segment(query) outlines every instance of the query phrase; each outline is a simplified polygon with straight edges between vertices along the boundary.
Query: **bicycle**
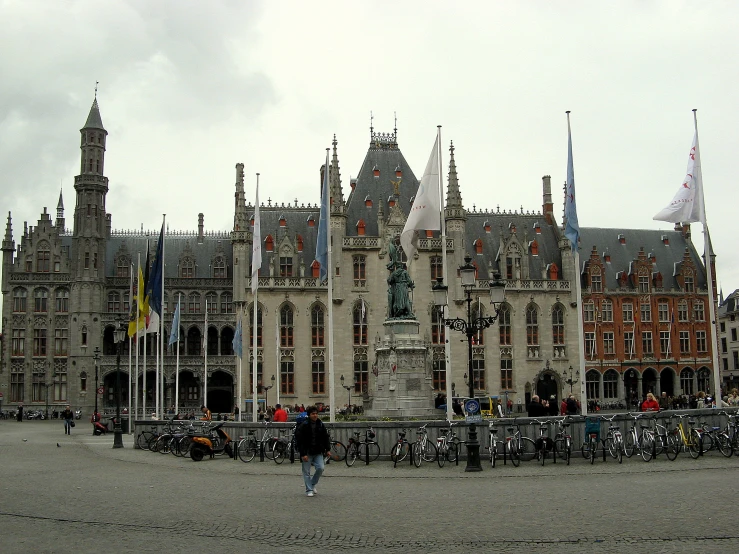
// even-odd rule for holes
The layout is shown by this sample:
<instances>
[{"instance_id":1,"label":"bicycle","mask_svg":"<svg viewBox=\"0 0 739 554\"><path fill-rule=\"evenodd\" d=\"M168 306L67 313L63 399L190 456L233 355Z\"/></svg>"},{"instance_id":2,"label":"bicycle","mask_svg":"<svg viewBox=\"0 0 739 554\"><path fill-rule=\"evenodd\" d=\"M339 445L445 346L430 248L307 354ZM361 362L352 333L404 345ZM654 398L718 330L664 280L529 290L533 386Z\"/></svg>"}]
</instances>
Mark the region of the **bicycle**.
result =
<instances>
[{"instance_id":1,"label":"bicycle","mask_svg":"<svg viewBox=\"0 0 739 554\"><path fill-rule=\"evenodd\" d=\"M520 425L516 423L515 418L509 430L509 436L506 440L510 445L510 452L515 453L516 459L524 461L531 461L536 455L537 451L535 441L528 437L523 436L520 430Z\"/></svg>"},{"instance_id":2,"label":"bicycle","mask_svg":"<svg viewBox=\"0 0 739 554\"><path fill-rule=\"evenodd\" d=\"M701 427L703 442L702 452L704 453L715 448L725 457L731 457L734 450L731 444L731 440L726 432L721 430L721 427L709 425L706 421L701 422ZM705 446L707 442L709 446Z\"/></svg>"},{"instance_id":3,"label":"bicycle","mask_svg":"<svg viewBox=\"0 0 739 554\"><path fill-rule=\"evenodd\" d=\"M290 429L279 429L278 432L280 435L287 434L287 437L278 437L274 443L272 449L272 457L276 464L281 464L290 453L295 451L295 439L294 434L298 424L294 424Z\"/></svg>"},{"instance_id":4,"label":"bicycle","mask_svg":"<svg viewBox=\"0 0 739 554\"><path fill-rule=\"evenodd\" d=\"M650 427L649 424L641 424L642 431L640 447L640 453L643 460L648 462L653 458L665 451L669 460L674 460L677 456L677 449L672 448L672 443L669 438L669 433L666 427L658 423L655 417L651 419L655 428Z\"/></svg>"},{"instance_id":5,"label":"bicycle","mask_svg":"<svg viewBox=\"0 0 739 554\"><path fill-rule=\"evenodd\" d=\"M491 462L491 466L494 468L496 464L496 459L498 455L498 430L493 421L489 421L489 444L488 449Z\"/></svg>"},{"instance_id":6,"label":"bicycle","mask_svg":"<svg viewBox=\"0 0 739 554\"><path fill-rule=\"evenodd\" d=\"M249 430L246 436L241 436L236 448L239 458L245 463L253 460L257 453L269 459L273 456L274 443L278 440L271 432L269 428L270 422L265 420L261 439L258 439L255 430Z\"/></svg>"},{"instance_id":7,"label":"bicycle","mask_svg":"<svg viewBox=\"0 0 739 554\"><path fill-rule=\"evenodd\" d=\"M437 439L437 462L439 467L443 467L446 461L455 462L457 461L461 442L451 427L458 424L447 420L449 427L440 429L440 435Z\"/></svg>"},{"instance_id":8,"label":"bicycle","mask_svg":"<svg viewBox=\"0 0 739 554\"><path fill-rule=\"evenodd\" d=\"M640 443L640 436L638 432L636 424L637 420L643 417L643 413L628 413L628 416L632 418L631 427L628 429L624 438L624 454L627 458L631 458L632 456L637 450Z\"/></svg>"},{"instance_id":9,"label":"bicycle","mask_svg":"<svg viewBox=\"0 0 739 554\"><path fill-rule=\"evenodd\" d=\"M380 449L378 443L374 439L375 433L371 426L365 430L365 438L362 442L359 439L360 432L354 432L353 437L349 439L347 446L347 452L345 460L346 465L352 467L357 458L364 459L366 464L377 459L380 454Z\"/></svg>"},{"instance_id":10,"label":"bicycle","mask_svg":"<svg viewBox=\"0 0 739 554\"><path fill-rule=\"evenodd\" d=\"M581 448L582 457L589 460L591 464L593 464L597 453L598 445L600 441L600 429L601 421L599 417L585 417L585 438Z\"/></svg>"},{"instance_id":11,"label":"bicycle","mask_svg":"<svg viewBox=\"0 0 739 554\"><path fill-rule=\"evenodd\" d=\"M413 446L412 452L413 462L417 468L421 466L422 461L430 463L436 461L438 454L436 447L428 438L427 424L425 424L418 428L417 438L416 442Z\"/></svg>"},{"instance_id":12,"label":"bicycle","mask_svg":"<svg viewBox=\"0 0 739 554\"><path fill-rule=\"evenodd\" d=\"M539 435L535 444L538 458L542 466L545 464L548 452L552 451L553 455L553 462L556 463L556 455L554 452L554 442L548 435L550 422L536 419L532 420L539 425Z\"/></svg>"},{"instance_id":13,"label":"bicycle","mask_svg":"<svg viewBox=\"0 0 739 554\"><path fill-rule=\"evenodd\" d=\"M403 462L410 452L411 448L410 444L406 438L406 429L403 429L398 432L398 438L396 443L391 450L390 456L392 461L394 462L394 467L396 467L398 462Z\"/></svg>"},{"instance_id":14,"label":"bicycle","mask_svg":"<svg viewBox=\"0 0 739 554\"><path fill-rule=\"evenodd\" d=\"M329 435L330 449L329 454L324 456L324 463L329 464L331 460L338 461L345 461L347 453L347 448L342 442L332 439L330 429L327 429Z\"/></svg>"},{"instance_id":15,"label":"bicycle","mask_svg":"<svg viewBox=\"0 0 739 554\"><path fill-rule=\"evenodd\" d=\"M674 416L680 420L673 431L673 435L675 436L678 443L678 449L685 449L693 459L697 459L701 453L702 449L701 443L702 441L700 432L694 428L695 420L691 419L688 420L688 428L686 429L682 420L687 417L691 417L687 414L674 414Z\"/></svg>"},{"instance_id":16,"label":"bicycle","mask_svg":"<svg viewBox=\"0 0 739 554\"><path fill-rule=\"evenodd\" d=\"M569 433L569 429L571 422L569 415L557 420L557 430L554 441L555 447L555 453L565 460L567 465L570 465L572 448L572 437Z\"/></svg>"}]
</instances>

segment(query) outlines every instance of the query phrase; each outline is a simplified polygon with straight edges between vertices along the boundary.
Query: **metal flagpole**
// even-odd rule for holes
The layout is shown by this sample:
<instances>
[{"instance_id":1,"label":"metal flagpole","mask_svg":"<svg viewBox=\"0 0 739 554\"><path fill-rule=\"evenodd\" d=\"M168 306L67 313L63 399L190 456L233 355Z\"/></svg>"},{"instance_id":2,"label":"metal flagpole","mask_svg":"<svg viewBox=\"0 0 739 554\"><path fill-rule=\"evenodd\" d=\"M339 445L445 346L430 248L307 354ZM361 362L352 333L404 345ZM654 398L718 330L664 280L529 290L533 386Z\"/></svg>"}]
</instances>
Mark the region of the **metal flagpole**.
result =
<instances>
[{"instance_id":1,"label":"metal flagpole","mask_svg":"<svg viewBox=\"0 0 739 554\"><path fill-rule=\"evenodd\" d=\"M129 425L129 434L133 434L133 421L136 415L132 413L132 398L133 378L132 355L132 340L130 336L128 336L128 344L129 348L128 357L128 403ZM129 299L129 321L130 319L130 310L133 299L133 264L130 264L130 276Z\"/></svg>"},{"instance_id":2,"label":"metal flagpole","mask_svg":"<svg viewBox=\"0 0 739 554\"><path fill-rule=\"evenodd\" d=\"M204 360L204 378L203 401L203 405L208 406L207 386L208 372L207 344L208 328L208 305L206 299L206 306L204 322L204 336L203 340Z\"/></svg>"},{"instance_id":3,"label":"metal flagpole","mask_svg":"<svg viewBox=\"0 0 739 554\"><path fill-rule=\"evenodd\" d=\"M705 202L703 194L702 177L702 163L700 160L700 150L698 137L697 120L697 109L693 109L695 133L696 147L699 162L700 184L700 191L701 197L699 201L703 204L703 219L702 219L704 239L704 260L706 271L708 289L709 317L711 336L711 344L713 371L714 391L714 400L716 403L716 407L720 407L722 402L718 353L716 310L714 295L713 278L713 269L711 266L711 252L710 237L705 210Z\"/></svg>"},{"instance_id":4,"label":"metal flagpole","mask_svg":"<svg viewBox=\"0 0 739 554\"><path fill-rule=\"evenodd\" d=\"M275 372L277 376L276 391L276 404L280 403L281 375L280 350L280 328L279 330L280 323L280 319L281 315L279 309L276 314L275 327L275 331L276 359L276 365Z\"/></svg>"},{"instance_id":5,"label":"metal flagpole","mask_svg":"<svg viewBox=\"0 0 739 554\"><path fill-rule=\"evenodd\" d=\"M581 289L579 248L574 249L574 258L575 272L574 276L575 284L575 295L577 307L578 337L578 350L579 362L581 370L580 388L581 406L581 413L587 416L586 376L583 321L582 304L581 300L582 296Z\"/></svg>"},{"instance_id":6,"label":"metal flagpole","mask_svg":"<svg viewBox=\"0 0 739 554\"><path fill-rule=\"evenodd\" d=\"M164 291L164 282L165 266L164 261L165 257L165 245L164 234L166 218L166 214L163 214L162 231L160 235L162 241L161 250L161 255L162 259L159 261L161 269L161 291L160 338L160 350L159 354L161 361L161 398L162 416L165 412L165 373L164 358L165 348L164 315L165 312L164 307L165 300Z\"/></svg>"},{"instance_id":7,"label":"metal flagpole","mask_svg":"<svg viewBox=\"0 0 739 554\"><path fill-rule=\"evenodd\" d=\"M242 422L242 414L243 410L242 405L242 366L243 346L243 309L240 305L237 312L237 327L240 331L238 338L239 342L239 350L241 353L241 357L236 350L234 353L237 357L238 369L238 382L237 407L239 411L238 416L238 421Z\"/></svg>"},{"instance_id":8,"label":"metal flagpole","mask_svg":"<svg viewBox=\"0 0 739 554\"><path fill-rule=\"evenodd\" d=\"M135 416L139 418L139 399L140 395L139 388L139 348L140 344L139 329L139 286L140 264L140 251L137 256L137 272L136 299L137 303L135 312L136 330L134 337L134 342L136 347L135 360L136 364L135 391Z\"/></svg>"},{"instance_id":9,"label":"metal flagpole","mask_svg":"<svg viewBox=\"0 0 739 554\"><path fill-rule=\"evenodd\" d=\"M328 332L328 352L329 374L329 391L330 423L335 422L336 407L335 406L335 384L333 330L333 304L332 275L334 270L332 266L331 213L331 209L330 186L327 189L329 195L326 200L328 208L326 211L327 217L326 227L327 233L327 297L328 307L327 305L329 327ZM329 153L329 148L326 148L326 162L325 169L327 182L330 178ZM354 372L352 367L352 381L354 381Z\"/></svg>"},{"instance_id":10,"label":"metal flagpole","mask_svg":"<svg viewBox=\"0 0 739 554\"><path fill-rule=\"evenodd\" d=\"M176 354L175 388L175 413L179 415L179 360L180 342L179 321L176 321L178 328L174 330L177 334L177 341L175 342ZM180 307L181 299L181 292L178 296L177 314L178 312L181 318L181 305Z\"/></svg>"},{"instance_id":11,"label":"metal flagpole","mask_svg":"<svg viewBox=\"0 0 739 554\"><path fill-rule=\"evenodd\" d=\"M258 340L257 342L258 330L257 326L258 320L258 272L261 267L261 233L259 217L259 173L256 173L256 189L255 210L253 232L252 265L251 285L253 297L252 347L252 421L257 423L258 417L258 397L257 393L258 377ZM259 260L256 260L255 255L258 251Z\"/></svg>"}]
</instances>

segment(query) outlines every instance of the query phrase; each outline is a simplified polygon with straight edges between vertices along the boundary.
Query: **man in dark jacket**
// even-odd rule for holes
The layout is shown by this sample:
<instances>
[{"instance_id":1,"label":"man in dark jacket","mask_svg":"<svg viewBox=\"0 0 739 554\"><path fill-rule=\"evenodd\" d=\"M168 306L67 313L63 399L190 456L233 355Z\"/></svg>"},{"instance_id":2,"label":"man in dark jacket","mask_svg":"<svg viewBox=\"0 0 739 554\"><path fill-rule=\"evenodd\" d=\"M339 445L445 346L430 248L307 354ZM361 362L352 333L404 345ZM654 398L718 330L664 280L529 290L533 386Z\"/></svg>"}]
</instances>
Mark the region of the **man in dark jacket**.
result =
<instances>
[{"instance_id":1,"label":"man in dark jacket","mask_svg":"<svg viewBox=\"0 0 739 554\"><path fill-rule=\"evenodd\" d=\"M301 458L302 472L307 496L312 497L317 493L316 486L324 470L324 455L330 454L330 441L327 429L318 417L318 409L314 406L310 406L307 411L308 415L307 421L299 425L295 433L296 444ZM315 474L311 477L311 466L315 467Z\"/></svg>"},{"instance_id":2,"label":"man in dark jacket","mask_svg":"<svg viewBox=\"0 0 739 554\"><path fill-rule=\"evenodd\" d=\"M534 395L531 400L528 406L528 417L533 417L535 418L548 416L548 409L541 403L538 395Z\"/></svg>"}]
</instances>

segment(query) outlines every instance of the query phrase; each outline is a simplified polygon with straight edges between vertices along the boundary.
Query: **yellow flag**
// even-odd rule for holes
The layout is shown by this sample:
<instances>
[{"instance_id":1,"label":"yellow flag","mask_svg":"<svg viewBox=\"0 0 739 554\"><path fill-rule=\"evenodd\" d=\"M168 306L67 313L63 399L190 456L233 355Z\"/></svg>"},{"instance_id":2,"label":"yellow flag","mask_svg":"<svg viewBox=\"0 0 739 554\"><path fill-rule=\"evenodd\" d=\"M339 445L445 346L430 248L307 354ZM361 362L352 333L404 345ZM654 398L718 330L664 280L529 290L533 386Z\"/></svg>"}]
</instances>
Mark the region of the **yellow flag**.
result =
<instances>
[{"instance_id":1,"label":"yellow flag","mask_svg":"<svg viewBox=\"0 0 739 554\"><path fill-rule=\"evenodd\" d=\"M144 277L140 266L138 269L137 288L137 292L132 300L129 318L128 336L132 337L136 336L137 332L141 335L145 333L147 324L147 317L149 313L148 299L145 295L145 288Z\"/></svg>"}]
</instances>

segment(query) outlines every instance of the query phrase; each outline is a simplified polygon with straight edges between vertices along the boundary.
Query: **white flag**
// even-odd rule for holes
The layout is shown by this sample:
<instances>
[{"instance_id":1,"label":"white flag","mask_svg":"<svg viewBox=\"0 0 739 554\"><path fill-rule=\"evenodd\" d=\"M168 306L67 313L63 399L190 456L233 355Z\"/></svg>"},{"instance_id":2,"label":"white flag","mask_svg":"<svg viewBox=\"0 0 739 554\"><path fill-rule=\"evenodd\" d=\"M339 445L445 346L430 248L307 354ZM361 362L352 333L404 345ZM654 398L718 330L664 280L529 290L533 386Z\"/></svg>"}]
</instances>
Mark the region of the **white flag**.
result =
<instances>
[{"instance_id":1,"label":"white flag","mask_svg":"<svg viewBox=\"0 0 739 554\"><path fill-rule=\"evenodd\" d=\"M676 223L682 223L701 222L704 226L706 222L700 157L697 131L696 131L690 152L686 177L669 205L652 218L652 219Z\"/></svg>"},{"instance_id":2,"label":"white flag","mask_svg":"<svg viewBox=\"0 0 739 554\"><path fill-rule=\"evenodd\" d=\"M440 178L438 164L438 156L439 138L437 132L437 137L408 217L400 238L401 245L410 265L417 250L417 231L430 230L440 230Z\"/></svg>"},{"instance_id":3,"label":"white flag","mask_svg":"<svg viewBox=\"0 0 739 554\"><path fill-rule=\"evenodd\" d=\"M258 192L259 186L259 176L257 175L256 195L254 219L252 236L253 234L252 264L251 273L251 286L252 294L256 293L258 286L258 282L259 270L262 264L261 237L259 205L259 196Z\"/></svg>"}]
</instances>

